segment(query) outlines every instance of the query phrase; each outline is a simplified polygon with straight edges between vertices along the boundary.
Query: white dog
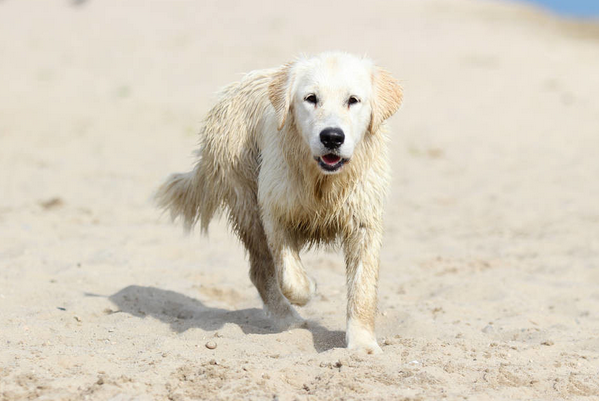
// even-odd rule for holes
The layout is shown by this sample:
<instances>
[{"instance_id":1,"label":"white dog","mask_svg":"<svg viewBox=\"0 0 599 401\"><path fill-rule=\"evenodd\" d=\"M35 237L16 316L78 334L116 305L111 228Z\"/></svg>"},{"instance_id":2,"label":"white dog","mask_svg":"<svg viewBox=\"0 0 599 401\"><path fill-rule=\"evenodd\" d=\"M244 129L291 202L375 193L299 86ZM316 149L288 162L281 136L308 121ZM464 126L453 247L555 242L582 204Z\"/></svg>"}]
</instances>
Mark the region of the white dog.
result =
<instances>
[{"instance_id":1,"label":"white dog","mask_svg":"<svg viewBox=\"0 0 599 401\"><path fill-rule=\"evenodd\" d=\"M305 305L315 292L316 284L307 276L299 256L300 250L307 246L334 242L339 238L345 254L348 292L346 341L348 348L380 353L374 332L383 206L388 180L388 166L383 124L400 106L403 94L397 81L369 60L336 51L309 58L301 58L276 69L253 71L224 89L218 102L209 112L201 132L197 163L191 172L171 175L158 191L157 198L160 205L171 212L173 218L182 217L188 229L198 221L205 232L214 214L225 210L232 227L248 250L250 262L250 275L269 313L283 328L300 325L304 322L290 304Z\"/></svg>"}]
</instances>

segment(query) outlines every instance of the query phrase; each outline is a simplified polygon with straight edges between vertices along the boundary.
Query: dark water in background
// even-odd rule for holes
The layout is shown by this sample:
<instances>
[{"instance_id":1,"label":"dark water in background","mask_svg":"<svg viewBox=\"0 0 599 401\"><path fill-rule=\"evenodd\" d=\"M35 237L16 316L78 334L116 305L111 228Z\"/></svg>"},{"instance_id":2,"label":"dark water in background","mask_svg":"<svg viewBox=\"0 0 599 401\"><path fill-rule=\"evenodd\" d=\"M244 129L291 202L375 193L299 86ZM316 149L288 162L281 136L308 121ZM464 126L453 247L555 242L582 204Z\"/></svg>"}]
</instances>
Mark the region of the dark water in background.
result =
<instances>
[{"instance_id":1,"label":"dark water in background","mask_svg":"<svg viewBox=\"0 0 599 401\"><path fill-rule=\"evenodd\" d=\"M570 17L575 17L599 19L599 0L522 0L522 1L539 5L558 14Z\"/></svg>"}]
</instances>

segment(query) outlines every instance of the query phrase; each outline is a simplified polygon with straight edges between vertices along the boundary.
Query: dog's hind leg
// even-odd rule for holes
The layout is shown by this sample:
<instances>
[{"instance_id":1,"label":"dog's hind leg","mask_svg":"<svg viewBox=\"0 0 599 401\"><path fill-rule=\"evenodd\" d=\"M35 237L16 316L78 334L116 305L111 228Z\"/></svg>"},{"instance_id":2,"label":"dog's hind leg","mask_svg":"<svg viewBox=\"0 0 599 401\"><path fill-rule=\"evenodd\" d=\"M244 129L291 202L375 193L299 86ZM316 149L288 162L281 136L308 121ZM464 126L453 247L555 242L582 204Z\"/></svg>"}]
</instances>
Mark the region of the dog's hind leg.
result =
<instances>
[{"instance_id":1,"label":"dog's hind leg","mask_svg":"<svg viewBox=\"0 0 599 401\"><path fill-rule=\"evenodd\" d=\"M266 236L257 211L257 206L255 213L245 211L245 214L235 216L234 226L241 240L244 244L249 253L250 267L250 278L257 289L265 306L265 309L270 316L275 319L277 324L280 329L286 329L294 327L299 327L305 324L304 320L295 310L288 300L283 294L278 284L275 267L272 255L269 249Z\"/></svg>"}]
</instances>

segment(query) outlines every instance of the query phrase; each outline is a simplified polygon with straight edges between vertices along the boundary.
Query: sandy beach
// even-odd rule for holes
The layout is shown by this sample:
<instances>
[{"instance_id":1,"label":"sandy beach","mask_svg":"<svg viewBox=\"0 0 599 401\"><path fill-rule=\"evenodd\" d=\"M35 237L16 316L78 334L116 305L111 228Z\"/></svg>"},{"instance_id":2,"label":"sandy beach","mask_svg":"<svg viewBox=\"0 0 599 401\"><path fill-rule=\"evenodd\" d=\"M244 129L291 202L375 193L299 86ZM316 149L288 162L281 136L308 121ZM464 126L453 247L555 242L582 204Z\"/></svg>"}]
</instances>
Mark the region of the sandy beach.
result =
<instances>
[{"instance_id":1,"label":"sandy beach","mask_svg":"<svg viewBox=\"0 0 599 401\"><path fill-rule=\"evenodd\" d=\"M423 0L354 2L128 1L62 1L0 0L0 400L361 400L590 400L599 398L599 29L593 25L564 20L519 3L466 0ZM279 332L263 313L259 296L249 279L245 251L223 220L212 222L209 236L188 235L153 206L150 196L168 173L190 169L202 120L222 87L250 70L277 66L302 53L312 54L335 49L368 55L402 81L405 104L390 121L390 151L394 175L386 212L376 332L383 355L354 354L345 349L345 274L342 254L330 249L303 253L304 263L318 282L319 295L298 313L310 320L308 328Z\"/></svg>"}]
</instances>

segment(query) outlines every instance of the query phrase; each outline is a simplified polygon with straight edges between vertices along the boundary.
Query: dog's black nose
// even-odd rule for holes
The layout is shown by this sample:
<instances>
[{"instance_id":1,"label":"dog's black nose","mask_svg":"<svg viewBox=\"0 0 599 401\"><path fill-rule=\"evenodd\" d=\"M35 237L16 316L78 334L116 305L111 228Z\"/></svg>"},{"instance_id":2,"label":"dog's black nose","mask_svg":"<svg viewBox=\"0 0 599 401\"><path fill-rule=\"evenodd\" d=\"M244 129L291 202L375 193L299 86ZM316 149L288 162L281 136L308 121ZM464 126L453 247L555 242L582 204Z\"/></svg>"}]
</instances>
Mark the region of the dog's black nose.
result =
<instances>
[{"instance_id":1,"label":"dog's black nose","mask_svg":"<svg viewBox=\"0 0 599 401\"><path fill-rule=\"evenodd\" d=\"M323 145L328 149L335 149L339 147L343 144L345 136L343 131L339 128L326 128L320 132L320 139Z\"/></svg>"}]
</instances>

